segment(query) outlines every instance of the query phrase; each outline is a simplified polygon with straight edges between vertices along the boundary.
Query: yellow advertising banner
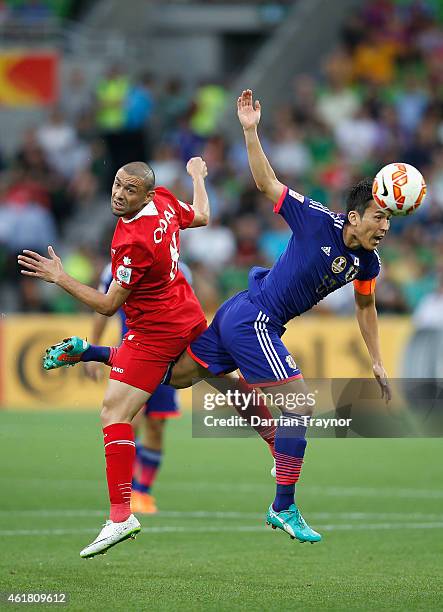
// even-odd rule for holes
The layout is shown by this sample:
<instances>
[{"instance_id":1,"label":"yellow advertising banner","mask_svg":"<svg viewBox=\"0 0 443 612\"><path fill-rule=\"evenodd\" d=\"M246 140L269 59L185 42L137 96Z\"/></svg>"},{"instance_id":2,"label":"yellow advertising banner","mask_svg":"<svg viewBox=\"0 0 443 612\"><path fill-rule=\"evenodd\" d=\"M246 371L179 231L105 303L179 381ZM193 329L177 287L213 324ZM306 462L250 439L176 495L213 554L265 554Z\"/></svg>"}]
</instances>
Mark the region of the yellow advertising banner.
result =
<instances>
[{"instance_id":1,"label":"yellow advertising banner","mask_svg":"<svg viewBox=\"0 0 443 612\"><path fill-rule=\"evenodd\" d=\"M290 322L282 339L306 378L335 378L372 377L371 361L359 330L358 324L355 318L342 318L316 315L301 317ZM401 362L406 345L412 333L412 326L409 318L388 316L379 318L379 329L381 348L384 364L390 378L400 377Z\"/></svg>"},{"instance_id":2,"label":"yellow advertising banner","mask_svg":"<svg viewBox=\"0 0 443 612\"><path fill-rule=\"evenodd\" d=\"M92 409L99 410L109 370L104 366L105 374L102 383L93 382L85 376L81 365L47 372L42 369L42 357L47 347L71 335L87 337L91 326L91 316L24 315L6 317L1 322L1 406L12 409ZM372 377L371 365L355 319L328 317L307 316L290 322L283 339L306 378L333 378ZM412 331L411 324L408 318L386 317L380 319L380 336L385 367L391 377L399 376L404 349ZM115 346L119 343L119 331L118 320L111 321L103 343ZM190 390L180 392L182 408L190 408L191 400Z\"/></svg>"},{"instance_id":3,"label":"yellow advertising banner","mask_svg":"<svg viewBox=\"0 0 443 612\"><path fill-rule=\"evenodd\" d=\"M91 316L19 315L9 316L2 320L2 340L1 344L2 356L2 404L9 408L35 409L70 408L82 409L87 408L100 408L108 373L105 365L103 381L97 383L87 378L81 365L46 372L42 367L42 359L46 348L64 338L75 335L85 338L91 332ZM115 346L120 343L118 320L111 320L104 338L104 343Z\"/></svg>"}]
</instances>

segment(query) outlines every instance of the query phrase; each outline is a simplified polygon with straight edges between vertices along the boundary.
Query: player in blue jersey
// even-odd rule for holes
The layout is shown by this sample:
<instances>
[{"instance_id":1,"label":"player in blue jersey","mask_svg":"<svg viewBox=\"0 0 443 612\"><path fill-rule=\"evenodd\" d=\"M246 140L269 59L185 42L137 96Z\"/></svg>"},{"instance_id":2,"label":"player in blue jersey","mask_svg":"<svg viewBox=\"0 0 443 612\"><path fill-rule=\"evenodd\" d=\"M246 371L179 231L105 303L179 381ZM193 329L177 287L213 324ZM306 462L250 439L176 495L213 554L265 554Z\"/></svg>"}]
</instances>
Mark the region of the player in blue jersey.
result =
<instances>
[{"instance_id":1,"label":"player in blue jersey","mask_svg":"<svg viewBox=\"0 0 443 612\"><path fill-rule=\"evenodd\" d=\"M293 232L286 249L271 269L255 267L250 271L248 289L232 297L219 308L209 328L194 341L171 369L168 382L178 388L189 387L195 378L208 378L239 370L248 384L259 387L268 395L275 390L289 397L307 396L308 391L296 362L281 339L289 320L309 310L325 296L353 280L357 320L372 362L373 373L386 400L390 399L391 393L380 350L374 290L380 264L376 248L389 229L391 213L380 210L372 198L372 180L366 179L356 184L348 194L346 214L339 214L289 188L278 180L262 149L257 131L261 113L259 101L253 103L252 92L245 89L238 100L238 117L243 128L250 167L257 186L274 204L274 213L282 215ZM311 414L312 408L307 404L297 406L297 412L285 407L275 433L274 452L276 467L276 496L267 513L267 523L302 541L318 542L322 537L307 525L295 502L295 486L299 478L306 447L306 429L304 416Z\"/></svg>"},{"instance_id":2,"label":"player in blue jersey","mask_svg":"<svg viewBox=\"0 0 443 612\"><path fill-rule=\"evenodd\" d=\"M153 514L157 512L156 502L151 492L162 462L163 454L164 430L166 420L180 415L177 399L177 391L169 385L160 385L145 405L144 410L139 412L133 425L139 429L139 438L136 443L136 454L134 466L132 485L131 508L134 513ZM109 319L110 318L98 313L94 313L90 342L94 344L99 344ZM107 292L112 281L112 275L111 264L107 264L101 275L99 289L103 293ZM97 361L83 362L86 374L94 380L98 380L101 374L101 366ZM121 340L127 332L126 317L121 307L118 311L121 328ZM192 285L192 273L186 264L180 263L179 267L188 282Z\"/></svg>"},{"instance_id":3,"label":"player in blue jersey","mask_svg":"<svg viewBox=\"0 0 443 612\"><path fill-rule=\"evenodd\" d=\"M257 132L261 111L259 101L253 102L251 90L245 90L238 100L238 117L243 128L250 166L256 185L274 204L274 211L285 219L292 231L287 248L271 269L255 267L250 272L247 290L236 295L220 307L208 329L194 341L172 370L171 384L178 387L188 386L194 378L231 372L238 368L248 383L264 389L266 394L277 385L279 393L296 397L298 393L307 395L307 389L294 359L281 340L286 322L310 309L329 293L353 281L357 321L371 358L374 375L386 400L390 399L391 393L380 351L374 291L376 278L380 270L380 262L376 248L389 229L391 213L380 210L372 198L372 180L366 179L355 185L348 194L346 214L339 214L283 185L277 178L262 149ZM311 408L307 405L297 407L297 414L284 408L275 436L274 453L276 464L276 496L268 511L267 523L288 533L301 541L319 541L322 537L306 524L295 502L295 485L298 481L306 447L306 428L302 417L311 414Z\"/></svg>"}]
</instances>

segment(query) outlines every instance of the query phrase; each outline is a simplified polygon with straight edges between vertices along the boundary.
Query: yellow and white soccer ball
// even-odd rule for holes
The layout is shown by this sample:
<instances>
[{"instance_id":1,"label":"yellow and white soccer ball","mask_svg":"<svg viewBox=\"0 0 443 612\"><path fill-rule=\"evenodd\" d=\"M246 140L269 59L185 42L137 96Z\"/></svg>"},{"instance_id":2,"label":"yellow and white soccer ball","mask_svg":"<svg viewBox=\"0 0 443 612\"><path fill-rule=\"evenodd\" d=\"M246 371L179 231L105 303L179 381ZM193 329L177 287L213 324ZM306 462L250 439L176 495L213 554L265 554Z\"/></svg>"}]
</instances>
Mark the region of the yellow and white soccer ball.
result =
<instances>
[{"instance_id":1,"label":"yellow and white soccer ball","mask_svg":"<svg viewBox=\"0 0 443 612\"><path fill-rule=\"evenodd\" d=\"M391 211L393 215L408 215L414 212L422 203L426 194L426 184L422 175L414 166L406 163L392 163L383 167L377 174L374 180L372 189L373 197L376 203L381 209Z\"/></svg>"}]
</instances>

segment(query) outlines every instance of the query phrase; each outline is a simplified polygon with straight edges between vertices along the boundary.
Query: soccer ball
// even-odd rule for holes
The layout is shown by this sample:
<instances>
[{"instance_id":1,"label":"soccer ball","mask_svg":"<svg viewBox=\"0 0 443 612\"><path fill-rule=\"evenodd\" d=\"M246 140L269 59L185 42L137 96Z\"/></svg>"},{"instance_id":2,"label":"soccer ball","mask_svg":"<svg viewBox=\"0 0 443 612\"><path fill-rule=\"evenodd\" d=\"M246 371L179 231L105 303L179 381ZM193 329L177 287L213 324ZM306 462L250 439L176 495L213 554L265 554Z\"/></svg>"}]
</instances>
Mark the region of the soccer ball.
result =
<instances>
[{"instance_id":1,"label":"soccer ball","mask_svg":"<svg viewBox=\"0 0 443 612\"><path fill-rule=\"evenodd\" d=\"M372 190L373 197L377 205L384 210L389 210L394 215L408 215L415 211L423 201L426 194L426 185L423 176L414 166L404 163L392 163L385 166L379 171L374 180Z\"/></svg>"}]
</instances>

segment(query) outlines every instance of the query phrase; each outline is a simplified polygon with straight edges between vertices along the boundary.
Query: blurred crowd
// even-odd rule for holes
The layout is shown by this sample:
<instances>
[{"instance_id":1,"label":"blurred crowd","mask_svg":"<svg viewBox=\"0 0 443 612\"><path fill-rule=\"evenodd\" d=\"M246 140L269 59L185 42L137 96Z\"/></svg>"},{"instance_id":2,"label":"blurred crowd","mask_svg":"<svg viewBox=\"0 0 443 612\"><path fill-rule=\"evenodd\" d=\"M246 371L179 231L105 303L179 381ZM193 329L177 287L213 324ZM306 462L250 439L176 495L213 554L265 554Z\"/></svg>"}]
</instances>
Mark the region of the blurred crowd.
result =
<instances>
[{"instance_id":1,"label":"blurred crowd","mask_svg":"<svg viewBox=\"0 0 443 612\"><path fill-rule=\"evenodd\" d=\"M106 206L114 172L121 165L136 158L150 161L159 183L167 186L182 199L190 199L191 186L185 171L186 160L195 155L203 156L209 168L208 187L212 211L211 224L207 228L182 232L182 256L193 269L195 288L205 308L211 310L230 295L246 286L248 269L253 265L272 265L289 240L289 229L253 185L240 128L236 142L229 142L217 129L221 115L234 102L223 83L207 82L192 86L177 78L165 81L146 73L135 78L127 74L122 66L113 65L91 89L80 69L73 70L63 91L58 108L51 111L44 123L28 130L14 156L0 160L0 263L3 292L15 308L24 311L70 311L78 307L74 302L19 276L15 263L16 253L24 247L43 251L48 243L60 245L68 271L84 282L95 283L101 267L107 261L112 217L107 228L97 227L97 239L94 245L77 240L77 246L63 253L63 244L72 244L71 219L94 210L100 200ZM326 58L320 75L302 74L293 79L286 99L279 108L266 108L260 132L265 150L280 180L336 210L341 210L348 187L364 176L374 176L380 167L395 160L410 163L422 170L428 185L428 195L423 208L410 218L393 219L389 236L379 249L384 264L376 295L380 313L405 314L415 311L424 298L441 291L443 247L443 9L438 1L372 0L344 24L339 46ZM316 310L346 314L353 311L351 286L327 298Z\"/></svg>"},{"instance_id":2,"label":"blurred crowd","mask_svg":"<svg viewBox=\"0 0 443 612\"><path fill-rule=\"evenodd\" d=\"M75 2L72 0L0 0L0 24L5 23L12 27L17 26L46 24L71 16Z\"/></svg>"}]
</instances>

